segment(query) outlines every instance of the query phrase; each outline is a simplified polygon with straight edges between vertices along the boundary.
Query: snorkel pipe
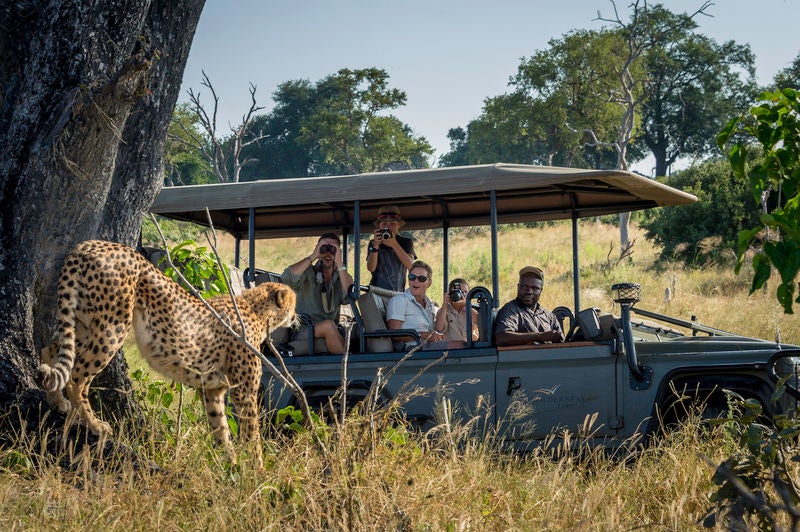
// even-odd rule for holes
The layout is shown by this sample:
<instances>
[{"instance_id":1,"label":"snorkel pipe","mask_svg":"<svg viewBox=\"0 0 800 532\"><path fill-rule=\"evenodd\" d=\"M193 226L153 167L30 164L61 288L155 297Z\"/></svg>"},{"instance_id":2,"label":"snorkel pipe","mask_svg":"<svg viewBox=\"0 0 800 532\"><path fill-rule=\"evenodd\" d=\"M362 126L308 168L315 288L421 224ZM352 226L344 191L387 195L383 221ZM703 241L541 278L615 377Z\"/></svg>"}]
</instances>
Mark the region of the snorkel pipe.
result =
<instances>
[{"instance_id":1,"label":"snorkel pipe","mask_svg":"<svg viewBox=\"0 0 800 532\"><path fill-rule=\"evenodd\" d=\"M626 357L629 368L634 378L638 381L645 381L646 377L642 368L638 363L631 323L631 308L641 299L641 288L639 284L631 283L621 283L612 285L612 298L614 302L620 305L621 311L621 317L623 332L623 340Z\"/></svg>"}]
</instances>

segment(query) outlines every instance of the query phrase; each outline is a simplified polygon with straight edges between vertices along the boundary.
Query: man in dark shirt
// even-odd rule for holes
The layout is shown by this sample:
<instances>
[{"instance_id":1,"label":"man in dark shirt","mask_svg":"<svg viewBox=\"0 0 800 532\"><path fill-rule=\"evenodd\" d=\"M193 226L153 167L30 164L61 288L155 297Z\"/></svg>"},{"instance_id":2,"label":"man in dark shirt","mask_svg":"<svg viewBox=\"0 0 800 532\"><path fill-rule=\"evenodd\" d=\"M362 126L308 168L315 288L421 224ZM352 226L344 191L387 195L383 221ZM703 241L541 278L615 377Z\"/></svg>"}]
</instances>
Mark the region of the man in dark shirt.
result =
<instances>
[{"instance_id":1,"label":"man in dark shirt","mask_svg":"<svg viewBox=\"0 0 800 532\"><path fill-rule=\"evenodd\" d=\"M539 305L539 298L543 289L543 270L530 266L526 266L519 271L519 278L517 298L505 304L498 312L495 323L495 338L497 346L523 345L540 343L563 342L564 336L559 322L555 315Z\"/></svg>"},{"instance_id":2,"label":"man in dark shirt","mask_svg":"<svg viewBox=\"0 0 800 532\"><path fill-rule=\"evenodd\" d=\"M372 274L371 285L399 292L405 291L407 272L416 257L413 247L413 241L409 238L401 236L398 233L404 222L401 217L398 207L390 205L380 207L374 224L376 228L374 234L373 239L369 241L367 256L367 268Z\"/></svg>"}]
</instances>

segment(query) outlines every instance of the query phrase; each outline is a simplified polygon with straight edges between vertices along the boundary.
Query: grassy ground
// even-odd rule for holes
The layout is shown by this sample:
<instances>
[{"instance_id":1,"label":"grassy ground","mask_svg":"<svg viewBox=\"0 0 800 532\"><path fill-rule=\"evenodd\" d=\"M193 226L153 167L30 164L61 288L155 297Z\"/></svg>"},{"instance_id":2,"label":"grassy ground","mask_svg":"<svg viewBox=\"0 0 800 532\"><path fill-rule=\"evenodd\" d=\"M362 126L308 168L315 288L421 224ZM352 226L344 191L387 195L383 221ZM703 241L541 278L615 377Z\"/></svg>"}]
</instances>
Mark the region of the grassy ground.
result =
<instances>
[{"instance_id":1,"label":"grassy ground","mask_svg":"<svg viewBox=\"0 0 800 532\"><path fill-rule=\"evenodd\" d=\"M307 432L297 435L273 434L264 442L266 469L256 472L244 457L242 467L230 467L223 452L211 444L200 407L191 393L184 394L184 408L179 419L177 403L164 400L175 392L146 373L133 381L146 412L146 423L119 429L118 439L160 467L153 472L107 456L99 473L80 455L73 470L66 470L51 459L34 466L27 457L38 454L37 440L20 440L16 448L0 450L0 522L9 530L103 529L114 530L272 530L295 529L496 530L693 530L709 504L714 469L734 448L725 431L704 432L694 422L628 459L613 459L595 450L556 458L537 453L523 457L501 452L493 440L468 438L465 427L441 426L424 437L410 433L383 416L355 416L319 432L324 448ZM583 307L594 306L612 312L609 287L619 281L639 282L644 290L641 306L687 319L694 314L705 324L763 338L773 338L778 327L785 342L800 343L800 319L782 315L771 292L747 296L748 278L734 276L729 267L694 270L655 264L656 251L639 236L631 260L612 266L607 259L610 245L617 249L617 230L606 225L590 223L581 226ZM508 230L501 233L501 301L512 299L517 269L528 263L546 269L544 306L571 305L569 226L557 225L541 230ZM451 273L489 287L489 244L487 235L458 233L451 239ZM312 251L313 239L287 239L259 250L258 266L278 271ZM419 239L417 254L435 267L441 263L441 247L430 239ZM664 289L674 283L676 290L671 302L664 302ZM229 259L233 245L227 240L222 245ZM432 292L434 299L442 290L440 282ZM129 356L133 368L142 363Z\"/></svg>"}]
</instances>

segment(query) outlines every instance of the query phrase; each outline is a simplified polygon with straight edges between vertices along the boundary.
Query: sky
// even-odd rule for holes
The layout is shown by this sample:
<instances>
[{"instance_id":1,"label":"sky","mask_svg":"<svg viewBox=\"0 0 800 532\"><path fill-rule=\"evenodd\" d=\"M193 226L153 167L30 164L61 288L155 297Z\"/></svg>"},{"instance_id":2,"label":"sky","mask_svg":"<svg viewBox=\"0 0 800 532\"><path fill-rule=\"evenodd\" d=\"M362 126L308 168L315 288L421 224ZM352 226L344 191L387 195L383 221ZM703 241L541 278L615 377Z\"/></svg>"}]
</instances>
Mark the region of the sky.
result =
<instances>
[{"instance_id":1,"label":"sky","mask_svg":"<svg viewBox=\"0 0 800 532\"><path fill-rule=\"evenodd\" d=\"M249 84L257 86L256 99L265 114L273 107L272 94L281 82L306 78L313 83L343 68L382 68L388 72L390 87L406 92L407 103L392 113L429 141L438 158L449 151L448 129L463 126L481 114L484 99L508 92L508 78L514 74L522 59L548 47L548 41L577 28L596 29L609 24L598 20L598 10L603 18L613 18L614 10L610 0L303 0L298 2L267 0L207 0L196 32L184 74L179 102L188 100L187 89L192 88L210 110L210 91L201 85L203 71L207 74L219 98L218 123L223 126L239 124L250 105ZM731 40L749 44L755 56L758 82L767 84L800 53L800 0L715 0L704 15L697 16L698 31L720 42ZM662 0L662 4L675 13L694 12L704 3L700 0ZM615 2L623 20L628 18L630 0ZM649 159L633 167L647 174L653 171Z\"/></svg>"}]
</instances>

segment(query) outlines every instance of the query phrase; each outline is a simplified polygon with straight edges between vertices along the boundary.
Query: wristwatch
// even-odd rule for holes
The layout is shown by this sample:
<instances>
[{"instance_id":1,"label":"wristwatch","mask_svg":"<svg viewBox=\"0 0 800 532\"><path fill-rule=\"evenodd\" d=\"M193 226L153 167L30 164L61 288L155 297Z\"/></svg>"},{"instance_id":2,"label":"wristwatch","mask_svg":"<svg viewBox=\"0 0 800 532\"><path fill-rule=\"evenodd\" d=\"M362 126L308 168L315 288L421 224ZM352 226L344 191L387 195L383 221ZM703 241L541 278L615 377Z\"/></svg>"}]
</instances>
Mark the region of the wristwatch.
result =
<instances>
[{"instance_id":1,"label":"wristwatch","mask_svg":"<svg viewBox=\"0 0 800 532\"><path fill-rule=\"evenodd\" d=\"M370 243L368 247L368 253L372 253L377 252L379 251L377 247L375 247Z\"/></svg>"},{"instance_id":2,"label":"wristwatch","mask_svg":"<svg viewBox=\"0 0 800 532\"><path fill-rule=\"evenodd\" d=\"M343 265L338 268L338 271L347 271L347 270L346 266Z\"/></svg>"}]
</instances>

